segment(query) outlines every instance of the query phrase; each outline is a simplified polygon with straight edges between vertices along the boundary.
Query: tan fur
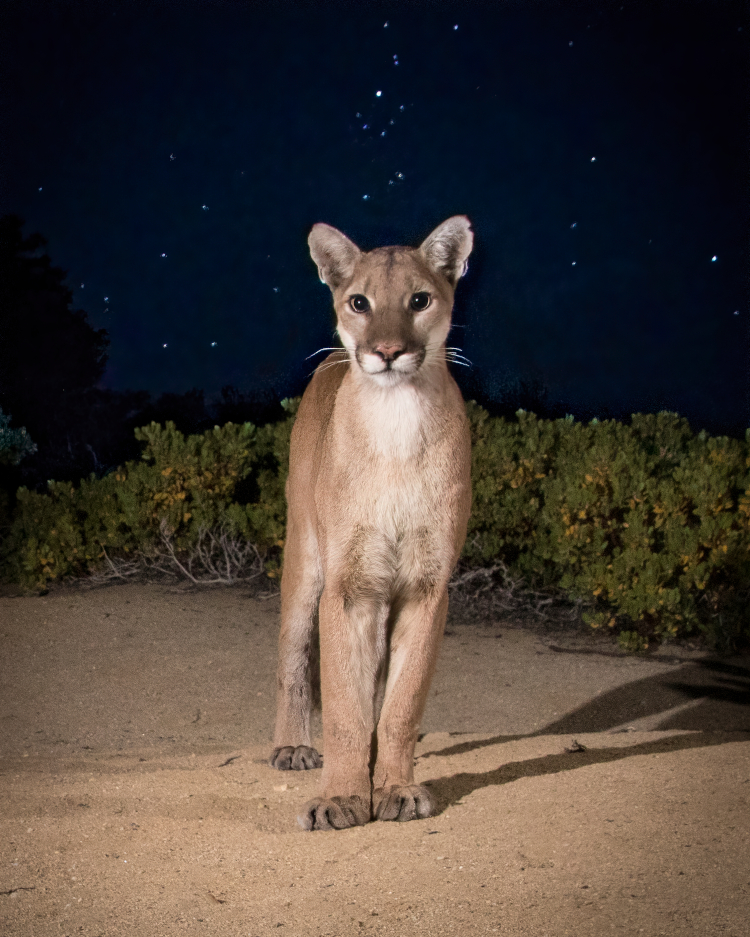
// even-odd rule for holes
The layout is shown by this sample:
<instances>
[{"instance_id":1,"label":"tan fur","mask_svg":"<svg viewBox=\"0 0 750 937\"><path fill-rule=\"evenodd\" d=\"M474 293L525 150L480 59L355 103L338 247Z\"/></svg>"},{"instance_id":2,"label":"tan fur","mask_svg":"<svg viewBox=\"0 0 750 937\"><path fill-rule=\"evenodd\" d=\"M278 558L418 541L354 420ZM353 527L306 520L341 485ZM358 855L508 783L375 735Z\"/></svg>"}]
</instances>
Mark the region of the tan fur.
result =
<instances>
[{"instance_id":1,"label":"tan fur","mask_svg":"<svg viewBox=\"0 0 750 937\"><path fill-rule=\"evenodd\" d=\"M318 223L308 241L322 279L332 290L342 350L333 352L316 371L302 399L292 435L287 497L288 515L283 577L277 715L272 765L281 769L318 767L322 761L310 738L310 661L319 624L325 762L320 796L304 806L298 822L306 829L344 828L376 818L406 820L430 815L435 808L427 790L413 783L413 751L443 632L447 608L447 583L464 541L470 506L470 443L463 399L447 368L445 343L450 324L455 284L465 270L473 239L468 219L458 215L439 226L418 249L382 248L364 254L338 230ZM429 293L429 306L418 312L409 305L414 294ZM357 312L351 305L352 296L366 297L370 310Z\"/></svg>"}]
</instances>

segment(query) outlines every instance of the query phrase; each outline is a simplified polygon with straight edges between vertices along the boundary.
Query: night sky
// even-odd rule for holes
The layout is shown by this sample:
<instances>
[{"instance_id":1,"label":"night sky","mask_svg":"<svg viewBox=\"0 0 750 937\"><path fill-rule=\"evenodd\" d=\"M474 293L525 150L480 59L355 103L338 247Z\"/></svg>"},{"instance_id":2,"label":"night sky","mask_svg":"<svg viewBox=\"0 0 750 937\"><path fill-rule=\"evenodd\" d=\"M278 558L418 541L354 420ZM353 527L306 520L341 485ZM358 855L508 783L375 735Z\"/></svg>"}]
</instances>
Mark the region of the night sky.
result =
<instances>
[{"instance_id":1,"label":"night sky","mask_svg":"<svg viewBox=\"0 0 750 937\"><path fill-rule=\"evenodd\" d=\"M468 214L477 236L468 274L458 286L453 343L473 362L469 385L498 400L517 380L539 381L577 417L675 409L699 428L737 432L750 424L747 278L748 22L743 3L301 3L60 3L26 0L2 5L1 213L14 212L50 240L46 251L68 273L75 304L112 339L104 387L179 392L201 387L209 396L228 383L248 393L296 393L318 359L304 360L333 339L330 293L319 281L305 242L311 225L322 220L341 229L364 249L391 243L416 244L451 214Z\"/></svg>"}]
</instances>

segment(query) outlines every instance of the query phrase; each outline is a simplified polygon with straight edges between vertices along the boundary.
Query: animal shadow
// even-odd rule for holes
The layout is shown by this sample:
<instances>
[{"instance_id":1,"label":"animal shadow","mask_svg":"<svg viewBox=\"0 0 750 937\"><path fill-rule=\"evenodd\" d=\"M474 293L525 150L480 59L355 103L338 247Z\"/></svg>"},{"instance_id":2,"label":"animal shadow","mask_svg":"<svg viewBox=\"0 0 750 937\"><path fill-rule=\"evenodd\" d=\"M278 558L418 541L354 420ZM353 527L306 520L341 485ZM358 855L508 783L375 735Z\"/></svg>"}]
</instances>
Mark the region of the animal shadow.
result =
<instances>
[{"instance_id":1,"label":"animal shadow","mask_svg":"<svg viewBox=\"0 0 750 937\"><path fill-rule=\"evenodd\" d=\"M574 711L526 736L498 736L476 741L459 742L438 751L426 753L423 758L460 754L517 739L551 735L570 735L586 733L628 731L627 723L651 717L648 728L662 730L689 730L691 734L657 739L626 747L572 750L519 762L511 762L484 773L461 773L427 782L440 813L476 789L505 784L523 777L537 777L575 769L588 765L608 763L639 755L669 752L705 747L750 738L750 668L720 660L710 659L684 665L675 670L634 681L596 697Z\"/></svg>"}]
</instances>

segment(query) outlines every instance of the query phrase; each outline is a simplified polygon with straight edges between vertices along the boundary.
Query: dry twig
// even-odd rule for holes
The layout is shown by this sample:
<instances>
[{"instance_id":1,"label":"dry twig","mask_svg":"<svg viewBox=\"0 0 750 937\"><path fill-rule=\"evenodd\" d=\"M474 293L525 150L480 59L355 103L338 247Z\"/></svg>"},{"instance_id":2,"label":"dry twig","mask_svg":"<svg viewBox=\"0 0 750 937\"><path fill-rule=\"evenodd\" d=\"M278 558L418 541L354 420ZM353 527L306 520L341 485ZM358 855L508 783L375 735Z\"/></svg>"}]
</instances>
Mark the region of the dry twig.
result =
<instances>
[{"instance_id":1,"label":"dry twig","mask_svg":"<svg viewBox=\"0 0 750 937\"><path fill-rule=\"evenodd\" d=\"M214 530L203 528L199 530L197 542L188 551L177 551L174 542L174 532L163 519L159 531L160 545L147 552L139 551L131 559L111 558L103 547L105 565L91 574L90 581L96 584L141 575L155 574L172 578L185 578L197 585L232 584L257 578L264 573L263 561L256 547L225 527Z\"/></svg>"},{"instance_id":2,"label":"dry twig","mask_svg":"<svg viewBox=\"0 0 750 937\"><path fill-rule=\"evenodd\" d=\"M459 566L449 584L452 597L460 603L475 603L478 599L483 607L488 606L494 612L512 612L531 613L543 621L547 621L553 616L558 620L562 618L573 620L578 617L583 603L577 600L573 602L554 592L543 592L528 588L522 576L513 576L505 564L499 562L488 567L468 568Z\"/></svg>"}]
</instances>

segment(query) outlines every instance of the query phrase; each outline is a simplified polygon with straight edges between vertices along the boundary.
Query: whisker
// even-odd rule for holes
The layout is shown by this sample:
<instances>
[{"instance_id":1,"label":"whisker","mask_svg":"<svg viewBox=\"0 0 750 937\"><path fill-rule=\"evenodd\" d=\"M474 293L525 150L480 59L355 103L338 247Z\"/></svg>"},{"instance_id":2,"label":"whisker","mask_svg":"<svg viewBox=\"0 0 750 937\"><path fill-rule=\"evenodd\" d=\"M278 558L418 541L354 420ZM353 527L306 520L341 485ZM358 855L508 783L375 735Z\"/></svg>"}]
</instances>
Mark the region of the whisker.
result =
<instances>
[{"instance_id":1,"label":"whisker","mask_svg":"<svg viewBox=\"0 0 750 937\"><path fill-rule=\"evenodd\" d=\"M443 343L437 340L433 342L428 342L426 345L427 348L431 348L438 347ZM456 346L443 346L448 350L456 350L461 351L461 349Z\"/></svg>"},{"instance_id":2,"label":"whisker","mask_svg":"<svg viewBox=\"0 0 750 937\"><path fill-rule=\"evenodd\" d=\"M318 354L325 351L336 351L340 352L343 351L347 351L339 346L333 347L323 347L314 352L303 360L308 360Z\"/></svg>"},{"instance_id":3,"label":"whisker","mask_svg":"<svg viewBox=\"0 0 750 937\"><path fill-rule=\"evenodd\" d=\"M333 361L319 365L316 369L307 376L317 373L321 373L328 369L337 365L349 363L349 359L347 356L346 358Z\"/></svg>"},{"instance_id":4,"label":"whisker","mask_svg":"<svg viewBox=\"0 0 750 937\"><path fill-rule=\"evenodd\" d=\"M317 366L322 369L323 369L339 364L346 363L350 360L348 355L345 355L330 361L327 360L322 362Z\"/></svg>"},{"instance_id":5,"label":"whisker","mask_svg":"<svg viewBox=\"0 0 750 937\"><path fill-rule=\"evenodd\" d=\"M443 357L443 360L466 367L472 367L474 362L462 355L460 355L455 352L446 352Z\"/></svg>"},{"instance_id":6,"label":"whisker","mask_svg":"<svg viewBox=\"0 0 750 937\"><path fill-rule=\"evenodd\" d=\"M460 358L467 362L471 363L470 359L463 354L461 348L450 346L446 346L446 352L451 359L452 360L457 360Z\"/></svg>"},{"instance_id":7,"label":"whisker","mask_svg":"<svg viewBox=\"0 0 750 937\"><path fill-rule=\"evenodd\" d=\"M449 353L445 355L446 360L458 361L462 361L471 365L473 362L469 359L466 356L454 353Z\"/></svg>"},{"instance_id":8,"label":"whisker","mask_svg":"<svg viewBox=\"0 0 750 937\"><path fill-rule=\"evenodd\" d=\"M426 343L425 349L427 353L437 358L467 367L473 367L473 362L460 352L462 350L455 346L445 346L438 342Z\"/></svg>"}]
</instances>

